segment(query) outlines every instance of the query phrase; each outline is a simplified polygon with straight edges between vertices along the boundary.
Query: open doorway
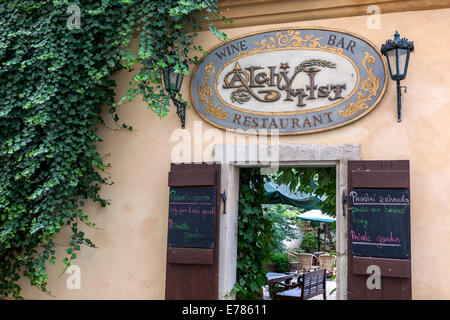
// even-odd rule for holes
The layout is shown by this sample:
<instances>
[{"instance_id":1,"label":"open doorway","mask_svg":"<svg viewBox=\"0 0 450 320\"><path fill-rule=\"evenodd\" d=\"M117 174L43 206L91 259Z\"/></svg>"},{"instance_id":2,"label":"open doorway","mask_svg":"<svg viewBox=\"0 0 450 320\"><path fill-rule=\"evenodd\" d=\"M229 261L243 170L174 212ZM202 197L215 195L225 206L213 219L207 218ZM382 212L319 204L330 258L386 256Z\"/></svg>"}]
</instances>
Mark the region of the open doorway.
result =
<instances>
[{"instance_id":1,"label":"open doorway","mask_svg":"<svg viewBox=\"0 0 450 320\"><path fill-rule=\"evenodd\" d=\"M323 285L324 293L311 296L310 299L318 300L325 299L336 299L336 167L290 167L280 168L272 174L261 174L260 168L239 168L239 196L238 235L235 291L237 299L254 299L258 298L268 300L283 299L283 294L301 295L302 282L305 277L318 273L323 274Z\"/></svg>"},{"instance_id":2,"label":"open doorway","mask_svg":"<svg viewBox=\"0 0 450 320\"><path fill-rule=\"evenodd\" d=\"M268 167L267 158L259 155L269 154L278 156L275 162L280 168L291 167L336 167L336 258L337 262L336 273L336 300L347 300L348 246L348 222L345 212L342 197L347 189L348 160L360 160L360 144L346 143L336 145L314 144L262 144L258 145L259 151L257 157L251 157L251 146L246 144L241 145L219 144L214 147L214 160L221 165L221 189L226 195L226 200L221 208L219 250L218 299L236 299L235 285L238 281L237 274L238 232L240 170L244 168L263 167Z\"/></svg>"}]
</instances>

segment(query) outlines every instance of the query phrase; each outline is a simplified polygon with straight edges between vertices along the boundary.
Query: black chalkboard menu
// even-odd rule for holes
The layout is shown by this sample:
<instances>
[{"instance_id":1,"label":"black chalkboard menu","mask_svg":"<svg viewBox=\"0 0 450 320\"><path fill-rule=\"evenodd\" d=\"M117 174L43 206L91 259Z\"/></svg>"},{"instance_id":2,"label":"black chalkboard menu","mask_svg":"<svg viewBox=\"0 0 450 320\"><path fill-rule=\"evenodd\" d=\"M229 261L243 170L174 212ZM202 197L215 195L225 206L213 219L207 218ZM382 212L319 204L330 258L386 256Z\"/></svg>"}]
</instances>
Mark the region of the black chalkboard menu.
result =
<instances>
[{"instance_id":1,"label":"black chalkboard menu","mask_svg":"<svg viewBox=\"0 0 450 320\"><path fill-rule=\"evenodd\" d=\"M168 247L205 248L214 248L215 242L216 201L216 187L170 187L168 232Z\"/></svg>"},{"instance_id":2,"label":"black chalkboard menu","mask_svg":"<svg viewBox=\"0 0 450 320\"><path fill-rule=\"evenodd\" d=\"M350 230L349 234L350 240L350 248L352 256L378 257L406 259L410 257L410 198L408 189L352 189L349 194L350 204Z\"/></svg>"}]
</instances>

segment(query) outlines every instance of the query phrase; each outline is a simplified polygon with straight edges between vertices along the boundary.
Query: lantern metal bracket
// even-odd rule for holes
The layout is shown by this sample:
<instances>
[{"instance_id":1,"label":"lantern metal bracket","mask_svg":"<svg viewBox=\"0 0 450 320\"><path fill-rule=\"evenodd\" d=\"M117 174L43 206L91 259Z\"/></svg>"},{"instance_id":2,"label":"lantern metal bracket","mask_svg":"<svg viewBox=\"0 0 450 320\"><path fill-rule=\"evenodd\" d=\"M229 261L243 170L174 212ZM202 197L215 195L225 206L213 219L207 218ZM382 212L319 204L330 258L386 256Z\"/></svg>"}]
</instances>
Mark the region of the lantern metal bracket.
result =
<instances>
[{"instance_id":1,"label":"lantern metal bracket","mask_svg":"<svg viewBox=\"0 0 450 320\"><path fill-rule=\"evenodd\" d=\"M171 95L171 98L173 102L176 107L177 111L176 112L181 121L182 127L184 130L185 126L185 122L186 108L186 104L182 102L175 97L175 95Z\"/></svg>"},{"instance_id":2,"label":"lantern metal bracket","mask_svg":"<svg viewBox=\"0 0 450 320\"><path fill-rule=\"evenodd\" d=\"M404 89L404 93L407 93L407 87L405 86L401 86L400 83L400 79L398 79L396 80L397 84L397 108L398 122L401 122L401 109L402 105L401 104L402 88Z\"/></svg>"},{"instance_id":3,"label":"lantern metal bracket","mask_svg":"<svg viewBox=\"0 0 450 320\"><path fill-rule=\"evenodd\" d=\"M166 91L170 96L176 108L176 112L181 121L182 126L183 130L185 127L186 107L186 103L176 98L176 96L180 91L183 80L184 74L181 69L178 70L175 68L178 64L172 63L161 69L163 77L164 85ZM187 68L187 62L182 60L181 65L183 65ZM180 67L179 63L177 67Z\"/></svg>"}]
</instances>

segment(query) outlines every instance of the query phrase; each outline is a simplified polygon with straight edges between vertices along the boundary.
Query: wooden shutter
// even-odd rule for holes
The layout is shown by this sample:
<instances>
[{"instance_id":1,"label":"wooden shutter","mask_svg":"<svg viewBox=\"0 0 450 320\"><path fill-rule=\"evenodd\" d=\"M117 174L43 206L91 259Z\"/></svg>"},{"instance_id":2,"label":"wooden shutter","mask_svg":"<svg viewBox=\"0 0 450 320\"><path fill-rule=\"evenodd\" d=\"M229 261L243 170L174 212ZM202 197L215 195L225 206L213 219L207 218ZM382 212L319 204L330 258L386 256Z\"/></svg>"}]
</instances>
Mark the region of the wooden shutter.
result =
<instances>
[{"instance_id":1,"label":"wooden shutter","mask_svg":"<svg viewBox=\"0 0 450 320\"><path fill-rule=\"evenodd\" d=\"M188 190L190 194L195 194L196 190L215 190L215 225L213 225L213 241L204 246L196 247L189 247L189 244L182 247L176 247L177 242L170 242L169 236L167 251L166 282L166 287L165 298L169 300L181 299L186 300L213 300L218 299L218 279L219 225L220 173L220 165L216 164L209 165L205 164L171 164L171 170L169 173L169 186L171 191L176 190ZM187 215L192 214L192 216L202 214L198 213L186 213ZM170 204L179 202L169 202L169 210ZM203 226L197 224L198 228ZM209 218L212 216L204 216ZM171 221L168 224L170 227Z\"/></svg>"},{"instance_id":2,"label":"wooden shutter","mask_svg":"<svg viewBox=\"0 0 450 320\"><path fill-rule=\"evenodd\" d=\"M403 225L404 240L402 244L406 250L388 253L399 254L399 257L368 256L356 255L351 250L352 240L356 244L355 238L361 236L362 241L367 240L363 237L372 236L371 242L375 240L373 235L352 233L351 226L352 213L349 199L346 212L348 219L349 232L348 237L348 292L347 299L352 300L388 300L392 299L399 300L411 300L411 267L410 244L410 205L408 199L408 208L404 205L392 206L386 206L383 214L388 215L392 212L397 213L402 210L401 224ZM393 192L402 192L409 196L410 181L408 160L394 161L386 161L348 161L348 181L349 195L352 190L369 190L365 195L381 194L386 190ZM379 266L381 273L381 288L368 288L367 281L370 275L367 268L372 265ZM391 232L390 245L399 247L401 246L392 240L400 240L393 237ZM372 247L375 252L374 243L365 247ZM358 219L355 214L352 219ZM405 200L397 197L398 201ZM392 225L385 228L397 227ZM380 247L383 240L380 240Z\"/></svg>"}]
</instances>

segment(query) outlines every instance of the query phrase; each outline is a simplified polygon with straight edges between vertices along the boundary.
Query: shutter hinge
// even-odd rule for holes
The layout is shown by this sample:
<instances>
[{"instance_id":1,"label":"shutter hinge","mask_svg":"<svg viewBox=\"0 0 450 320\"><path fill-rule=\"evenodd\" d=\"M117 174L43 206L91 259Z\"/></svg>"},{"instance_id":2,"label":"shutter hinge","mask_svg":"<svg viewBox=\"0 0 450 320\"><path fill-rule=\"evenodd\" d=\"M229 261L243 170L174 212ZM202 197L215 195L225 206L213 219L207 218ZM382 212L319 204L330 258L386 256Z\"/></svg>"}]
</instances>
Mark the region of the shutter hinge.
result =
<instances>
[{"instance_id":1,"label":"shutter hinge","mask_svg":"<svg viewBox=\"0 0 450 320\"><path fill-rule=\"evenodd\" d=\"M343 190L342 198L342 202L343 216L346 216L345 203L349 198L346 192L346 190Z\"/></svg>"},{"instance_id":2,"label":"shutter hinge","mask_svg":"<svg viewBox=\"0 0 450 320\"><path fill-rule=\"evenodd\" d=\"M225 190L224 192L220 194L221 198L223 201L223 213L226 214L226 195Z\"/></svg>"}]
</instances>

